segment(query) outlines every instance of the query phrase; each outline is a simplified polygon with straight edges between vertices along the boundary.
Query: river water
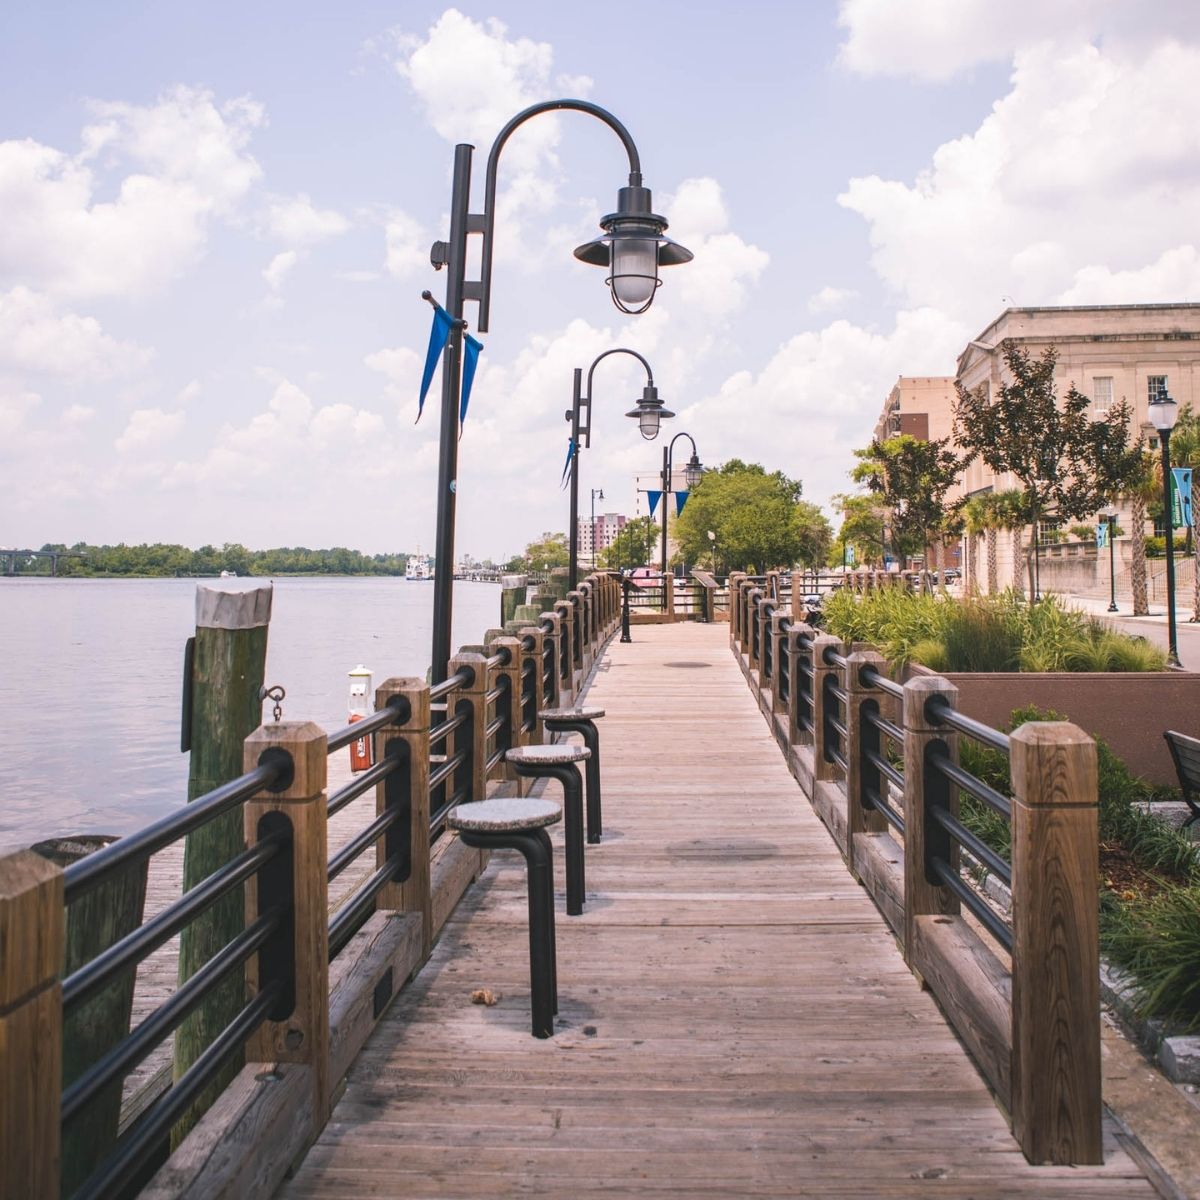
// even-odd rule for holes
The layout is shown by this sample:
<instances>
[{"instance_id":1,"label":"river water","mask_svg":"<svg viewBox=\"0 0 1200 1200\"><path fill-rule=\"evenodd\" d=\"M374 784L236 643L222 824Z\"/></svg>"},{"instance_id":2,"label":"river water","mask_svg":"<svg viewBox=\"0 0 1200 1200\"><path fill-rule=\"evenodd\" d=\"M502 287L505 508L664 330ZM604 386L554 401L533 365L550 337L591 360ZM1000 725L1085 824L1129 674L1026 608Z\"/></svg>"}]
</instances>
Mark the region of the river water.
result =
<instances>
[{"instance_id":1,"label":"river water","mask_svg":"<svg viewBox=\"0 0 1200 1200\"><path fill-rule=\"evenodd\" d=\"M195 579L99 580L0 578L0 851L65 833L128 833L184 803L189 757L178 749L184 644L194 631ZM345 724L349 669L361 663L372 669L377 683L392 675L424 675L429 663L433 590L430 584L394 578L286 577L275 581L265 682L285 686L284 718L312 720L329 730ZM500 589L496 584L456 582L453 646L480 642L484 630L500 623ZM265 580L203 580L204 586L236 588L261 585Z\"/></svg>"}]
</instances>

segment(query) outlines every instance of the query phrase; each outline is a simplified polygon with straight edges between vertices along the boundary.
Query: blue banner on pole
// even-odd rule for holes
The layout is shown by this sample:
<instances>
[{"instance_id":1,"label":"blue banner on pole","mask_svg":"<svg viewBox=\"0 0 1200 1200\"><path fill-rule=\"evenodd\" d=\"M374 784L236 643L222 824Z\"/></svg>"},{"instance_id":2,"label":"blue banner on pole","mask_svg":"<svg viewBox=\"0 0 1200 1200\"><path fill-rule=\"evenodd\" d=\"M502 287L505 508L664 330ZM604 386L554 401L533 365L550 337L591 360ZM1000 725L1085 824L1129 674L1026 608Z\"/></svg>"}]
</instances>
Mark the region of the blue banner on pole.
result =
<instances>
[{"instance_id":1,"label":"blue banner on pole","mask_svg":"<svg viewBox=\"0 0 1200 1200\"><path fill-rule=\"evenodd\" d=\"M1193 526L1192 497L1192 468L1173 468L1173 522L1175 527L1184 528Z\"/></svg>"},{"instance_id":2,"label":"blue banner on pole","mask_svg":"<svg viewBox=\"0 0 1200 1200\"><path fill-rule=\"evenodd\" d=\"M560 483L560 490L566 487L569 477L571 465L576 449L575 443L573 439L568 439L568 449Z\"/></svg>"},{"instance_id":3,"label":"blue banner on pole","mask_svg":"<svg viewBox=\"0 0 1200 1200\"><path fill-rule=\"evenodd\" d=\"M422 380L419 399L418 423L423 412L423 407L439 357L445 347L452 325L450 315L438 305L434 310L433 321Z\"/></svg>"},{"instance_id":4,"label":"blue banner on pole","mask_svg":"<svg viewBox=\"0 0 1200 1200\"><path fill-rule=\"evenodd\" d=\"M1098 549L1103 549L1107 547L1108 543L1108 522L1103 522L1096 525L1096 544Z\"/></svg>"},{"instance_id":5,"label":"blue banner on pole","mask_svg":"<svg viewBox=\"0 0 1200 1200\"><path fill-rule=\"evenodd\" d=\"M689 491L679 491L675 493L675 498L677 511L677 515L681 515L685 505L689 497Z\"/></svg>"},{"instance_id":6,"label":"blue banner on pole","mask_svg":"<svg viewBox=\"0 0 1200 1200\"><path fill-rule=\"evenodd\" d=\"M466 418L471 390L478 362L479 355L483 348L483 344L467 333L465 337L464 366L463 371L459 418L460 422L460 436Z\"/></svg>"},{"instance_id":7,"label":"blue banner on pole","mask_svg":"<svg viewBox=\"0 0 1200 1200\"><path fill-rule=\"evenodd\" d=\"M663 491L647 490L647 494L649 503L650 516L653 517L660 499L663 495Z\"/></svg>"}]
</instances>

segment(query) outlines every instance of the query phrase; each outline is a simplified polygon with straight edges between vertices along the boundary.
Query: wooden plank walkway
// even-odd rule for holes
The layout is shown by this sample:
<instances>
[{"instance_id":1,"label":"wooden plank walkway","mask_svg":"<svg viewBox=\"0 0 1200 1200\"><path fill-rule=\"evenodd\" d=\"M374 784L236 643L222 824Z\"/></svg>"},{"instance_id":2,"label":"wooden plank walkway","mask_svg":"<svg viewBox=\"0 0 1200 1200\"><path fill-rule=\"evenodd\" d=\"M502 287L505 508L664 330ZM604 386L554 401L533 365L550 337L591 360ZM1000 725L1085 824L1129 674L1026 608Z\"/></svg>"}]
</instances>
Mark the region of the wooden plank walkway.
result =
<instances>
[{"instance_id":1,"label":"wooden plank walkway","mask_svg":"<svg viewBox=\"0 0 1200 1200\"><path fill-rule=\"evenodd\" d=\"M588 698L609 710L602 727L605 838L587 851L587 907L580 919L562 915L562 852L557 850L560 1015L556 1036L544 1042L530 1038L524 868L515 856L497 856L451 918L429 964L397 1000L358 1060L326 1130L280 1195L287 1200L378 1197L603 1196L972 1197L1150 1197L1156 1194L1108 1129L1104 1168L1029 1167L981 1079L927 993L921 991L871 902L856 884L786 768L727 645L727 626L637 627L633 644L611 643ZM469 994L484 986L503 996L493 1009L471 1005Z\"/></svg>"}]
</instances>

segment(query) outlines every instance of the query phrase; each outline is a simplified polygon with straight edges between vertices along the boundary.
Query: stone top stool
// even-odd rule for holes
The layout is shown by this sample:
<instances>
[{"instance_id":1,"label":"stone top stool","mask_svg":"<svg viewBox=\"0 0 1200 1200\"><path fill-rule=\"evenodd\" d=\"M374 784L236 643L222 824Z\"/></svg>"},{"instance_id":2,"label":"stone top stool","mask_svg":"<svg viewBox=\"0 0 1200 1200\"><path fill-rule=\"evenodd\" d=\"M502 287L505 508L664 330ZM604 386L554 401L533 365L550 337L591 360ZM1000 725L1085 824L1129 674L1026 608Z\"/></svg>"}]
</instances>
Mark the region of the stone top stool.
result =
<instances>
[{"instance_id":1,"label":"stone top stool","mask_svg":"<svg viewBox=\"0 0 1200 1200\"><path fill-rule=\"evenodd\" d=\"M585 761L591 756L588 747L567 744L557 745L543 745L517 746L505 752L505 760L521 778L556 778L563 786L563 812L565 820L566 911L568 915L574 916L582 914L585 894L583 823L583 787L577 763Z\"/></svg>"},{"instance_id":2,"label":"stone top stool","mask_svg":"<svg viewBox=\"0 0 1200 1200\"><path fill-rule=\"evenodd\" d=\"M548 708L539 711L538 716L549 733L578 733L591 754L585 765L586 791L587 841L590 845L601 842L602 830L601 785L599 743L599 736L595 721L605 716L605 709L593 706L581 706L572 708Z\"/></svg>"},{"instance_id":3,"label":"stone top stool","mask_svg":"<svg viewBox=\"0 0 1200 1200\"><path fill-rule=\"evenodd\" d=\"M478 849L516 849L526 860L529 922L532 1033L536 1038L547 1038L553 1035L553 1018L558 1009L554 912L554 890L551 841L545 827L560 821L562 814L558 804L529 797L498 798L456 806L447 816L447 826L457 830L463 843Z\"/></svg>"}]
</instances>

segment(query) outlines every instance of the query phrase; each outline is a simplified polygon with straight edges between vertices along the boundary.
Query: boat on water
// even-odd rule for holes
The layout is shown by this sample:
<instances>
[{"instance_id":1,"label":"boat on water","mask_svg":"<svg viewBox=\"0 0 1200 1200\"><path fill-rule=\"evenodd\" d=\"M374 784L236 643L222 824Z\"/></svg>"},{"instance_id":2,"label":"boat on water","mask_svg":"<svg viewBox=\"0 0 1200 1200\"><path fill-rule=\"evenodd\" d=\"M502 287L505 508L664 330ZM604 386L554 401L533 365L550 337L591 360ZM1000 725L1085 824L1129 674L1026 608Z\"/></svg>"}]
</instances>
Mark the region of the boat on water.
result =
<instances>
[{"instance_id":1,"label":"boat on water","mask_svg":"<svg viewBox=\"0 0 1200 1200\"><path fill-rule=\"evenodd\" d=\"M417 554L409 556L406 565L405 578L408 580L425 581L434 579L434 569L431 559L418 550Z\"/></svg>"}]
</instances>

